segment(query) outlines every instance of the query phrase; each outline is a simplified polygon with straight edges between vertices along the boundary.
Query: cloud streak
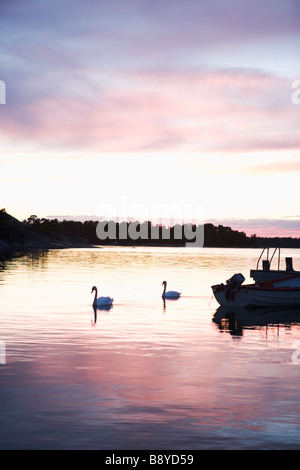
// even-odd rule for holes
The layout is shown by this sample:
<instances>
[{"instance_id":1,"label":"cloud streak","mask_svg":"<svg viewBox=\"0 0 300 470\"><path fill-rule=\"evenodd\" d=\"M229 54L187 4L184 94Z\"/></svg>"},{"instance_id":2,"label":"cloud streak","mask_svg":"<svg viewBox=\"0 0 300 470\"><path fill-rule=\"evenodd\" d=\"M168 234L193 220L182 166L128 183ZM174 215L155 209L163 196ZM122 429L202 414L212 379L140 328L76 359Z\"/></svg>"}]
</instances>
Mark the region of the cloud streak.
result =
<instances>
[{"instance_id":1,"label":"cloud streak","mask_svg":"<svg viewBox=\"0 0 300 470\"><path fill-rule=\"evenodd\" d=\"M300 172L300 161L296 161L290 160L292 161L282 161L264 164L259 165L251 167L246 170L243 170L243 172L248 172L246 173L256 175L259 174L264 174L281 173L292 172L290 173Z\"/></svg>"},{"instance_id":2,"label":"cloud streak","mask_svg":"<svg viewBox=\"0 0 300 470\"><path fill-rule=\"evenodd\" d=\"M298 33L296 12L299 8L297 2L277 0L262 3L231 0L224 7L224 2L200 2L176 0L162 2L145 0L81 2L66 0L62 3L57 0L43 6L36 0L25 2L2 2L0 9L2 16L1 22L7 43L1 48L6 58L4 74L8 90L8 103L5 110L0 116L0 132L7 137L30 140L45 146L98 151L182 150L187 151L239 151L280 148L299 148L297 108L291 105L290 78L281 78L274 73L243 66L242 54L247 56L249 48L268 41L272 38L290 38ZM234 50L234 59L217 66L220 55L227 55Z\"/></svg>"},{"instance_id":3,"label":"cloud streak","mask_svg":"<svg viewBox=\"0 0 300 470\"><path fill-rule=\"evenodd\" d=\"M61 82L59 90L50 82L34 96L26 96L20 104L7 105L6 113L0 116L1 131L12 138L31 139L47 146L53 145L69 149L83 149L94 152L117 151L122 152L148 150L221 151L242 151L285 148L300 148L300 139L298 129L298 109L290 103L289 81L253 70L215 70L211 71L187 70L143 70L123 70L112 73L97 71L98 80L93 83L89 77L82 74Z\"/></svg>"},{"instance_id":4,"label":"cloud streak","mask_svg":"<svg viewBox=\"0 0 300 470\"><path fill-rule=\"evenodd\" d=\"M300 219L298 215L292 218L268 218L246 219L210 219L205 222L217 225L229 226L235 230L244 231L249 236L255 234L262 237L290 237L299 238L300 228Z\"/></svg>"}]
</instances>

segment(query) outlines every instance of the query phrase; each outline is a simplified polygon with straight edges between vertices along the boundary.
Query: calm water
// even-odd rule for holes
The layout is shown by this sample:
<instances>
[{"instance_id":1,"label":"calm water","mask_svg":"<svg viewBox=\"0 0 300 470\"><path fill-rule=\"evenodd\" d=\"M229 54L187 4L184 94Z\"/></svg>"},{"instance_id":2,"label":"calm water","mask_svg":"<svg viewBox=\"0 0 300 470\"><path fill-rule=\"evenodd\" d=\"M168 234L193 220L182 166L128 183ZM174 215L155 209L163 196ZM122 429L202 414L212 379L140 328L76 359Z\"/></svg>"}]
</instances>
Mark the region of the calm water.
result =
<instances>
[{"instance_id":1,"label":"calm water","mask_svg":"<svg viewBox=\"0 0 300 470\"><path fill-rule=\"evenodd\" d=\"M253 312L241 311L227 318L212 298L211 285L225 280L236 272L241 272L249 279L249 269L255 267L260 250L108 248L54 250L39 256L26 256L0 263L0 389L0 448L5 449L281 449L300 448L300 311L269 311ZM110 295L116 300L111 311L93 311L91 288L98 285L99 295ZM183 292L180 300L162 302L162 280L168 280L168 288ZM293 256L295 269L300 269L300 251L283 249L283 256Z\"/></svg>"}]
</instances>

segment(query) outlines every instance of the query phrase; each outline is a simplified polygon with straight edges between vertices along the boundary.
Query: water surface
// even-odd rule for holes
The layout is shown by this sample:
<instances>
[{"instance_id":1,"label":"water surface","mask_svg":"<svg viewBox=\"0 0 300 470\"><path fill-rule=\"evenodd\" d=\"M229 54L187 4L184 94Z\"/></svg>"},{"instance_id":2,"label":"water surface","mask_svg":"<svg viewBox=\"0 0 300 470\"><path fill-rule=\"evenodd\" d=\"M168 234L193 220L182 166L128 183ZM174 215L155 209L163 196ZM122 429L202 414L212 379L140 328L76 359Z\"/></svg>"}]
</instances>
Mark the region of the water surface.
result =
<instances>
[{"instance_id":1,"label":"water surface","mask_svg":"<svg viewBox=\"0 0 300 470\"><path fill-rule=\"evenodd\" d=\"M242 272L249 281L249 270L254 267L261 250L177 248L100 248L54 250L38 255L29 255L4 261L0 265L0 342L3 362L0 366L0 448L6 449L299 449L300 441L300 310L276 311L272 310L227 312L219 308L212 296L210 285L227 280L234 272ZM98 295L109 295L115 298L113 309L93 312L91 288L95 284L98 288ZM168 289L182 291L180 300L162 302L162 280L168 280ZM283 250L283 256L293 256L295 269L300 269L300 253L296 250Z\"/></svg>"}]
</instances>

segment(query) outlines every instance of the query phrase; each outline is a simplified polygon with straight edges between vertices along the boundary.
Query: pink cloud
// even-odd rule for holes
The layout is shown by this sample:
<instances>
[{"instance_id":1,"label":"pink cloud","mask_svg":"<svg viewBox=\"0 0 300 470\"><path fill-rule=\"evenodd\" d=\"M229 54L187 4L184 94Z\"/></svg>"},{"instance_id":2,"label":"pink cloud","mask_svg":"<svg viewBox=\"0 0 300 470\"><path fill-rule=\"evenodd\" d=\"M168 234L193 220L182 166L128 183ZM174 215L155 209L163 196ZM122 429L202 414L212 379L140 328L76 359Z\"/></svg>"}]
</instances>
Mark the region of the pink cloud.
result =
<instances>
[{"instance_id":1,"label":"pink cloud","mask_svg":"<svg viewBox=\"0 0 300 470\"><path fill-rule=\"evenodd\" d=\"M300 139L298 129L298 109L290 103L290 81L253 70L230 70L200 71L189 69L185 71L173 70L136 70L108 73L98 86L90 87L89 78L83 75L77 89L71 81L68 89L68 82L64 83L64 89L51 89L18 107L8 105L5 112L0 115L1 134L16 139L32 140L45 146L78 149L89 151L138 151L142 150L195 151L214 151L218 150L233 151L263 150L278 148L300 148Z\"/></svg>"},{"instance_id":2,"label":"pink cloud","mask_svg":"<svg viewBox=\"0 0 300 470\"><path fill-rule=\"evenodd\" d=\"M282 161L271 163L254 166L247 169L244 171L250 174L274 173L296 172L300 172L300 159L299 161L295 161L291 160L293 161Z\"/></svg>"},{"instance_id":3,"label":"pink cloud","mask_svg":"<svg viewBox=\"0 0 300 470\"><path fill-rule=\"evenodd\" d=\"M244 231L249 236L255 234L262 237L285 237L300 238L300 216L299 216L274 219L261 218L253 219L210 219L206 221L218 225L230 226L233 230Z\"/></svg>"}]
</instances>

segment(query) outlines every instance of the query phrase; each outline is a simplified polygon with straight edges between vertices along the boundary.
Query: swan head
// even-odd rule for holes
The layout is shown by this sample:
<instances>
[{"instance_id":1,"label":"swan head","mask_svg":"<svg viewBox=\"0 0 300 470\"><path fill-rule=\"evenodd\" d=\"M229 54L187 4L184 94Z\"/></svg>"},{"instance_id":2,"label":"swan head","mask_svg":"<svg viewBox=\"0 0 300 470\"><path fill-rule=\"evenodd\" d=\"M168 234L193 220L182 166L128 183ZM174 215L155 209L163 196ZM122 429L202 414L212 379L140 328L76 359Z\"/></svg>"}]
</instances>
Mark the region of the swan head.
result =
<instances>
[{"instance_id":1,"label":"swan head","mask_svg":"<svg viewBox=\"0 0 300 470\"><path fill-rule=\"evenodd\" d=\"M168 282L164 281L163 280L162 285L166 285L167 283Z\"/></svg>"},{"instance_id":2,"label":"swan head","mask_svg":"<svg viewBox=\"0 0 300 470\"><path fill-rule=\"evenodd\" d=\"M92 294L92 292L97 290L97 287L95 286L93 286L91 292Z\"/></svg>"}]
</instances>

